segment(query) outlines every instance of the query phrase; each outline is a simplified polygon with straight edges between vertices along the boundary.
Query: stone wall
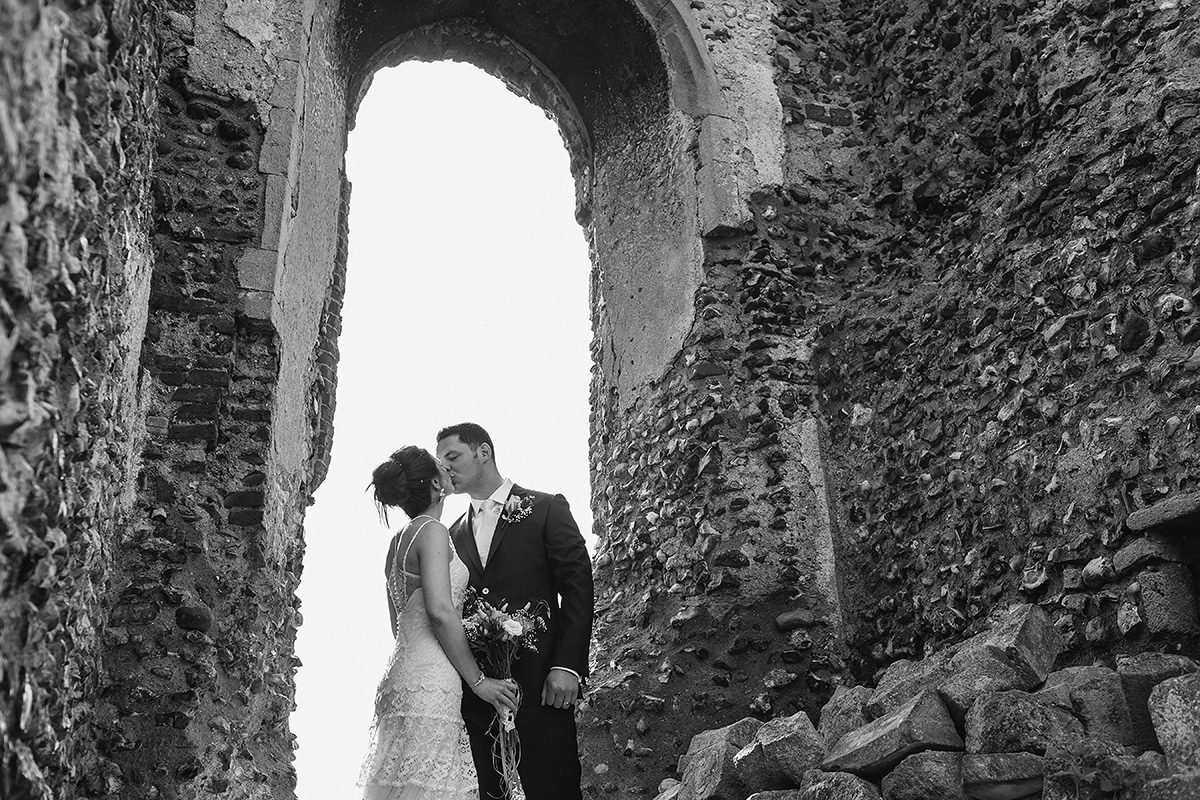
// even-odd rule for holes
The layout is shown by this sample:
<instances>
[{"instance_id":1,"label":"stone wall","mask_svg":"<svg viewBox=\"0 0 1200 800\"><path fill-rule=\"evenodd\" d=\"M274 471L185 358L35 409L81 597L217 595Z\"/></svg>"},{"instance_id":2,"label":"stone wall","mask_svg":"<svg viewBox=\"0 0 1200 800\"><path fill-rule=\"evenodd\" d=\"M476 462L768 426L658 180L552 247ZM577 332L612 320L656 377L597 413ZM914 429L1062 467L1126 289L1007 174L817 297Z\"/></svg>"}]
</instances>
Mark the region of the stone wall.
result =
<instances>
[{"instance_id":1,"label":"stone wall","mask_svg":"<svg viewBox=\"0 0 1200 800\"><path fill-rule=\"evenodd\" d=\"M994 607L1024 600L1044 607L1065 639L1064 664L1164 648L1197 655L1193 549L1178 533L1196 520L1200 315L1196 314L1197 10L1176 0L1002 2L766 0L545 3L531 16L521 3L194 2L65 4L9 0L0 14L0 283L0 447L0 738L0 782L6 797L291 797L290 705L304 508L325 471L331 438L349 192L341 162L358 91L389 58L472 58L558 117L573 158L581 219L593 244L593 506L599 534L596 672L581 716L589 790L623 798L652 794L694 734L744 719L815 714L840 685L872 683L881 667L966 639Z\"/></svg>"},{"instance_id":2,"label":"stone wall","mask_svg":"<svg viewBox=\"0 0 1200 800\"><path fill-rule=\"evenodd\" d=\"M13 800L35 797L105 795L116 772L112 763L98 756L96 745L108 737L99 698L103 678L98 663L107 649L103 610L118 549L118 535L130 526L139 447L144 436L138 370L151 268L150 162L156 138L154 122L156 39L148 9L141 3L65 3L7 2L0 11L0 435L0 795Z\"/></svg>"},{"instance_id":3,"label":"stone wall","mask_svg":"<svg viewBox=\"0 0 1200 800\"><path fill-rule=\"evenodd\" d=\"M829 275L839 294L823 316L815 363L838 476L840 509L846 523L842 581L876 590L848 593L861 672L954 638L997 605L1030 599L1053 611L1076 660L1185 642L1195 654L1196 616L1168 612L1163 598L1191 596L1189 572L1184 567L1114 573L1110 559L1133 538L1123 523L1130 512L1197 486L1197 346L1200 324L1195 308L1197 227L1197 19L1195 7L1173 3L913 3L847 4L844 89L850 93L859 160L873 166L856 201L836 200L846 210L867 206L832 234L848 257L830 264Z\"/></svg>"}]
</instances>

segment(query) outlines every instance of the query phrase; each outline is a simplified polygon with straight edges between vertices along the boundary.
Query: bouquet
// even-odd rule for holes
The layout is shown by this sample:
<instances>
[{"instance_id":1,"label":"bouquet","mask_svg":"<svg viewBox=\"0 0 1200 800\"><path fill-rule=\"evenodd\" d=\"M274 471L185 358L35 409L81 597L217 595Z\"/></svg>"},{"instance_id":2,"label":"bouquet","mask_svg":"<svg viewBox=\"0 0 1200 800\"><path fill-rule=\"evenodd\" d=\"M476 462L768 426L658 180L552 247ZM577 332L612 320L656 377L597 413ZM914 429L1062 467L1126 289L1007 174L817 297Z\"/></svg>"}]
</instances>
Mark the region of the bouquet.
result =
<instances>
[{"instance_id":1,"label":"bouquet","mask_svg":"<svg viewBox=\"0 0 1200 800\"><path fill-rule=\"evenodd\" d=\"M528 605L511 612L504 603L498 608L483 600L471 588L464 603L463 614L463 625L469 645L480 667L488 677L511 680L513 664L523 653L537 651L537 633L546 630L546 619L542 613L544 602L533 608ZM505 787L513 786L516 779L520 755L519 737L516 731L514 712L506 708L497 716L496 729L494 733L493 757ZM517 687L517 706L521 701L521 688Z\"/></svg>"}]
</instances>

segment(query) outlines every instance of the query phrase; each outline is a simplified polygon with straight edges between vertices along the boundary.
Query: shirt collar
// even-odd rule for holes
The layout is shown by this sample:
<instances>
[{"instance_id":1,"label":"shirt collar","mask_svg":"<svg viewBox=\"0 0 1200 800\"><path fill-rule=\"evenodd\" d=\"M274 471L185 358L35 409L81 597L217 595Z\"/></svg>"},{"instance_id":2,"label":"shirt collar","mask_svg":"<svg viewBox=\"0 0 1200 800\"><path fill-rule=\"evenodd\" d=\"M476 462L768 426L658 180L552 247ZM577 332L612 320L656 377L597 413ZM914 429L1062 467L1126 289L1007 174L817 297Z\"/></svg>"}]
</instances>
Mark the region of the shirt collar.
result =
<instances>
[{"instance_id":1,"label":"shirt collar","mask_svg":"<svg viewBox=\"0 0 1200 800\"><path fill-rule=\"evenodd\" d=\"M510 479L505 479L501 485L486 499L495 501L503 505L507 499L515 483ZM475 513L479 513L484 500L471 498L471 504Z\"/></svg>"}]
</instances>

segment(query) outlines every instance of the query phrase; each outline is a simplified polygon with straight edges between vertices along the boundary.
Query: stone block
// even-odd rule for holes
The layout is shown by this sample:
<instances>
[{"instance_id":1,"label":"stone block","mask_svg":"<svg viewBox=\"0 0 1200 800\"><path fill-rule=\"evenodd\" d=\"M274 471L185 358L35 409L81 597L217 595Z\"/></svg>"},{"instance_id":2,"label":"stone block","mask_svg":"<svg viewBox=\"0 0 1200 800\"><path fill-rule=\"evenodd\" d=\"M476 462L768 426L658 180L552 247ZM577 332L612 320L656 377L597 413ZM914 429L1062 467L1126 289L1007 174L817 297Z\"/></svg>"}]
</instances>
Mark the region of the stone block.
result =
<instances>
[{"instance_id":1,"label":"stone block","mask_svg":"<svg viewBox=\"0 0 1200 800\"><path fill-rule=\"evenodd\" d=\"M1142 609L1148 632L1152 634L1161 633L1176 635L1191 635L1200 633L1200 621L1189 566L1182 564L1165 563L1138 573L1138 580L1141 586Z\"/></svg>"},{"instance_id":2,"label":"stone block","mask_svg":"<svg viewBox=\"0 0 1200 800\"><path fill-rule=\"evenodd\" d=\"M772 790L757 792L749 796L746 800L800 800L803 796L803 791L796 789L786 789L784 790Z\"/></svg>"},{"instance_id":3,"label":"stone block","mask_svg":"<svg viewBox=\"0 0 1200 800\"><path fill-rule=\"evenodd\" d=\"M865 705L872 695L872 690L864 686L847 687L839 686L832 697L821 710L818 731L823 738L827 747L834 747L843 734L867 724L869 720L865 712Z\"/></svg>"},{"instance_id":4,"label":"stone block","mask_svg":"<svg viewBox=\"0 0 1200 800\"><path fill-rule=\"evenodd\" d=\"M960 724L965 722L966 715L977 698L988 691L1025 690L1035 687L1039 682L1027 672L1014 669L1007 659L988 648L970 648L960 653L954 663L955 673L943 681L938 690L954 720Z\"/></svg>"},{"instance_id":5,"label":"stone block","mask_svg":"<svg viewBox=\"0 0 1200 800\"><path fill-rule=\"evenodd\" d=\"M826 755L826 745L805 712L801 711L789 717L772 720L763 725L755 735L755 741L761 743L765 755L794 786L799 786L806 772L819 767Z\"/></svg>"},{"instance_id":6,"label":"stone block","mask_svg":"<svg viewBox=\"0 0 1200 800\"><path fill-rule=\"evenodd\" d=\"M237 267L239 286L243 289L270 292L274 292L278 255L276 251L257 248L247 248L238 259Z\"/></svg>"},{"instance_id":7,"label":"stone block","mask_svg":"<svg viewBox=\"0 0 1200 800\"><path fill-rule=\"evenodd\" d=\"M1035 695L1041 701L1073 712L1083 724L1088 736L1120 744L1129 744L1133 742L1132 720L1121 678L1114 670L1100 666L1078 666L1053 672Z\"/></svg>"},{"instance_id":8,"label":"stone block","mask_svg":"<svg viewBox=\"0 0 1200 800\"><path fill-rule=\"evenodd\" d=\"M876 719L890 713L905 704L922 691L939 684L950 675L950 653L944 652L919 661L900 659L887 667L863 709L868 720Z\"/></svg>"},{"instance_id":9,"label":"stone block","mask_svg":"<svg viewBox=\"0 0 1200 800\"><path fill-rule=\"evenodd\" d=\"M947 751L926 751L908 756L889 774L882 781L883 800L967 800L962 785L962 753Z\"/></svg>"},{"instance_id":10,"label":"stone block","mask_svg":"<svg viewBox=\"0 0 1200 800\"><path fill-rule=\"evenodd\" d=\"M968 754L963 757L962 772L964 794L978 800L1013 800L1040 793L1044 783L1044 758L1030 753L1006 753L1002 754Z\"/></svg>"},{"instance_id":11,"label":"stone block","mask_svg":"<svg viewBox=\"0 0 1200 800\"><path fill-rule=\"evenodd\" d=\"M1030 690L1045 680L1065 643L1047 612L1032 604L1023 604L1010 609L997 619L992 628L964 642L950 661L950 676L938 687L954 719L961 724L974 699L985 691Z\"/></svg>"},{"instance_id":12,"label":"stone block","mask_svg":"<svg viewBox=\"0 0 1200 800\"><path fill-rule=\"evenodd\" d=\"M993 626L990 630L968 641L968 645L976 640L1006 658L1015 670L1036 677L1036 683L1041 683L1051 671L1058 656L1064 648L1065 643L1049 614L1037 605L1023 604L1008 610Z\"/></svg>"},{"instance_id":13,"label":"stone block","mask_svg":"<svg viewBox=\"0 0 1200 800\"><path fill-rule=\"evenodd\" d=\"M1117 668L1127 700L1131 719L1131 742L1139 752L1160 749L1148 708L1149 697L1154 686L1167 679L1200 671L1200 664L1184 656L1150 652L1117 656Z\"/></svg>"},{"instance_id":14,"label":"stone block","mask_svg":"<svg viewBox=\"0 0 1200 800\"><path fill-rule=\"evenodd\" d=\"M805 787L800 795L800 800L881 800L881 796L877 787L872 783L858 776L844 772L827 772L812 770L805 777Z\"/></svg>"},{"instance_id":15,"label":"stone block","mask_svg":"<svg viewBox=\"0 0 1200 800\"><path fill-rule=\"evenodd\" d=\"M1195 530L1195 524L1200 521L1200 492L1179 493L1147 508L1136 510L1126 518L1126 527L1135 532L1150 530L1173 530L1189 524Z\"/></svg>"},{"instance_id":16,"label":"stone block","mask_svg":"<svg viewBox=\"0 0 1200 800\"><path fill-rule=\"evenodd\" d=\"M895 711L843 736L823 763L823 768L832 771L846 771L872 778L880 778L911 754L926 750L961 750L964 744L942 701L933 690L925 690Z\"/></svg>"},{"instance_id":17,"label":"stone block","mask_svg":"<svg viewBox=\"0 0 1200 800\"><path fill-rule=\"evenodd\" d=\"M788 787L790 784L774 762L765 753L761 742L753 741L740 750L734 757L734 767L740 780L747 791L757 792Z\"/></svg>"},{"instance_id":18,"label":"stone block","mask_svg":"<svg viewBox=\"0 0 1200 800\"><path fill-rule=\"evenodd\" d=\"M1118 575L1124 575L1133 569L1147 564L1160 562L1187 563L1187 558L1179 544L1170 537L1159 535L1149 535L1133 541L1121 548L1113 557L1113 565Z\"/></svg>"},{"instance_id":19,"label":"stone block","mask_svg":"<svg viewBox=\"0 0 1200 800\"><path fill-rule=\"evenodd\" d=\"M1192 770L1164 778L1148 782L1137 795L1137 800L1195 800L1200 797L1200 770Z\"/></svg>"},{"instance_id":20,"label":"stone block","mask_svg":"<svg viewBox=\"0 0 1200 800\"><path fill-rule=\"evenodd\" d=\"M743 747L750 742L762 723L758 720L748 717L722 728L702 732L693 737L687 753L679 759L679 772L683 775L678 800L737 800L746 794L735 767L734 758Z\"/></svg>"},{"instance_id":21,"label":"stone block","mask_svg":"<svg viewBox=\"0 0 1200 800\"><path fill-rule=\"evenodd\" d=\"M1167 679L1152 689L1149 699L1149 710L1156 734L1171 769L1177 771L1200 768L1200 672Z\"/></svg>"},{"instance_id":22,"label":"stone block","mask_svg":"<svg viewBox=\"0 0 1200 800\"><path fill-rule=\"evenodd\" d=\"M1067 710L1041 702L1038 698L1024 691L987 692L981 695L967 714L965 720L965 743L968 754L1029 752L1044 755L1051 742L1069 738L1081 738L1084 732L1082 724Z\"/></svg>"}]
</instances>

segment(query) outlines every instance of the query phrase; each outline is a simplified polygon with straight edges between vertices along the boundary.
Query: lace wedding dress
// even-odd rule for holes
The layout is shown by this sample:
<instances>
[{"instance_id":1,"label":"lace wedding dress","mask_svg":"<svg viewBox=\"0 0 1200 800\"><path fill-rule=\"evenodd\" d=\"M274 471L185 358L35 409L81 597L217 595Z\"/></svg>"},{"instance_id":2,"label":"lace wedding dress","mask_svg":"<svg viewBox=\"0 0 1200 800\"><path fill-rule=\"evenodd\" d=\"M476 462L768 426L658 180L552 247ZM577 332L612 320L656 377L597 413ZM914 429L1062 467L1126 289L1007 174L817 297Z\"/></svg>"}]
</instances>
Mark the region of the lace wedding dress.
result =
<instances>
[{"instance_id":1,"label":"lace wedding dress","mask_svg":"<svg viewBox=\"0 0 1200 800\"><path fill-rule=\"evenodd\" d=\"M365 800L477 800L479 789L460 707L462 691L460 676L445 655L434 634L424 606L423 591L419 586L408 593L408 583L420 577L403 570L411 540L405 553L396 557L386 585L396 608L400 610L395 647L377 691L370 745L358 780ZM469 577L468 569L451 546L452 557L449 567L452 598L457 609L461 612Z\"/></svg>"}]
</instances>

